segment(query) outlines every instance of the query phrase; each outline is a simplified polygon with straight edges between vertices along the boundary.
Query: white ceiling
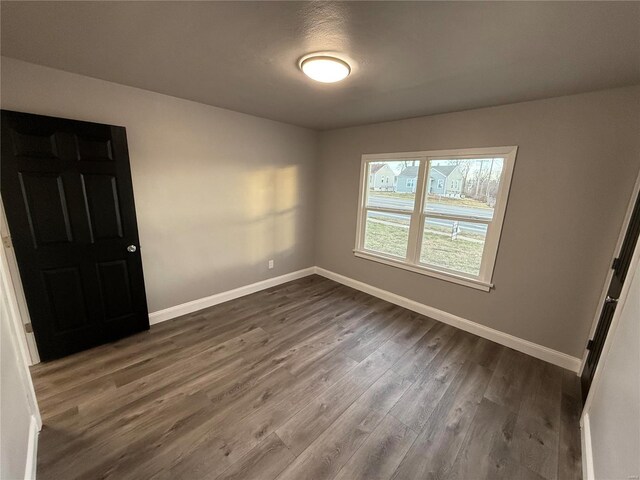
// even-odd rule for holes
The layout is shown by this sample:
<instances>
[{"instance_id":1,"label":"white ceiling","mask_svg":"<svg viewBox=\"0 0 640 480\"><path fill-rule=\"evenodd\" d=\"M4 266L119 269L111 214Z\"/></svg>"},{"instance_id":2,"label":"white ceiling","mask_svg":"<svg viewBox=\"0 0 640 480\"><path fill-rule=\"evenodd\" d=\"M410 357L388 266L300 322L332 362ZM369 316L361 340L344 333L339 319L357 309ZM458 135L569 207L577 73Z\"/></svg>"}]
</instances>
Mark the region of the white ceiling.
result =
<instances>
[{"instance_id":1,"label":"white ceiling","mask_svg":"<svg viewBox=\"0 0 640 480\"><path fill-rule=\"evenodd\" d=\"M1 50L4 55L81 74L303 126L324 129L536 99L640 83L640 3L516 2L511 3L407 2L87 2L1 2ZM352 75L339 84L318 84L305 77L297 68L298 57L313 51L336 51L353 65Z\"/></svg>"}]
</instances>

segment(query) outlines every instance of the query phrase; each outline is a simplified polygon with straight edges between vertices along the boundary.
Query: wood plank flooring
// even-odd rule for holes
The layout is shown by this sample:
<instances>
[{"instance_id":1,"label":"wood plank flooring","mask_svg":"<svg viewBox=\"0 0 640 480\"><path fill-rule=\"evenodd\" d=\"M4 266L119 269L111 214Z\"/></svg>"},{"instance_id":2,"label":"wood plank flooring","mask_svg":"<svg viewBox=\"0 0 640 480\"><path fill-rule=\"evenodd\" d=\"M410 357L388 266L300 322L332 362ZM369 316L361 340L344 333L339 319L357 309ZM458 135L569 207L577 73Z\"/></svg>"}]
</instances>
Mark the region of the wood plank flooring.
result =
<instances>
[{"instance_id":1,"label":"wood plank flooring","mask_svg":"<svg viewBox=\"0 0 640 480\"><path fill-rule=\"evenodd\" d=\"M323 278L313 275L152 327L150 331L53 362L37 365L32 372L44 423L38 450L39 479L231 479L242 480L473 479L580 479L581 469L578 421L580 407L578 378L572 373Z\"/></svg>"}]
</instances>

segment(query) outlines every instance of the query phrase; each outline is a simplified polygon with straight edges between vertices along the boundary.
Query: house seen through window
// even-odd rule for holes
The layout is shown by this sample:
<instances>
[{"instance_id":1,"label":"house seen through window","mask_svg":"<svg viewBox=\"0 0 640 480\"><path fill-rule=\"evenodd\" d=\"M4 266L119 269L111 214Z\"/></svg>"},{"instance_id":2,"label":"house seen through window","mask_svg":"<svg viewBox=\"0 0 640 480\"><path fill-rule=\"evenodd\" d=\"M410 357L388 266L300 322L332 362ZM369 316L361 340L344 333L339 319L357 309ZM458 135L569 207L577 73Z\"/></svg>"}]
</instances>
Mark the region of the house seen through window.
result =
<instances>
[{"instance_id":1,"label":"house seen through window","mask_svg":"<svg viewBox=\"0 0 640 480\"><path fill-rule=\"evenodd\" d=\"M491 149L478 149L457 151L415 152L408 154L364 155L359 218L355 253L359 256L486 290L491 287L491 281L515 158L516 147L502 147Z\"/></svg>"}]
</instances>

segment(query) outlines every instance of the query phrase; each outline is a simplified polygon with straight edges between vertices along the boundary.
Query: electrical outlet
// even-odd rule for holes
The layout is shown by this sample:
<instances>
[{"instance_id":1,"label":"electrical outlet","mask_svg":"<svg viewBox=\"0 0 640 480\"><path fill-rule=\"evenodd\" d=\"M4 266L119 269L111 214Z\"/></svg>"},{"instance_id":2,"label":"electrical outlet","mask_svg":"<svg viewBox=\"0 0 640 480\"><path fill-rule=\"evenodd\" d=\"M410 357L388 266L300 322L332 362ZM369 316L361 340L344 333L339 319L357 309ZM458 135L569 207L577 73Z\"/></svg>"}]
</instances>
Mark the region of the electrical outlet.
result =
<instances>
[{"instance_id":1,"label":"electrical outlet","mask_svg":"<svg viewBox=\"0 0 640 480\"><path fill-rule=\"evenodd\" d=\"M274 260L269 260L268 263L268 267L269 269L273 269L274 267Z\"/></svg>"}]
</instances>

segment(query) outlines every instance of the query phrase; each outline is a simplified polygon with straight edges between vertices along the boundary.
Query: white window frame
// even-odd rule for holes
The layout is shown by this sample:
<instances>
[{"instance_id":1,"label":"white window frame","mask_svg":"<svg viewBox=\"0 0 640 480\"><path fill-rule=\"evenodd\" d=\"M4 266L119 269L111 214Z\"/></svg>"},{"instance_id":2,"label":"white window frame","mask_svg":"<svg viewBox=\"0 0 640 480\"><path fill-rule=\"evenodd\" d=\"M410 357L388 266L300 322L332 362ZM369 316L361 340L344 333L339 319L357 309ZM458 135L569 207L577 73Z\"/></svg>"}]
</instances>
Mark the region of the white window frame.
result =
<instances>
[{"instance_id":1,"label":"white window frame","mask_svg":"<svg viewBox=\"0 0 640 480\"><path fill-rule=\"evenodd\" d=\"M494 287L492 280L508 199L518 146L503 146L498 147L393 153L362 154L356 240L354 255L358 257L477 289L487 291ZM469 221L488 224L488 228L481 263L479 275L475 276L421 263L419 259L426 216L446 219L461 220L460 218L431 212L427 214L423 209L427 187L428 165L430 160L494 158L505 158L492 220L475 217L464 217ZM374 162L404 160L420 160L415 197L414 211L400 209L377 207L367 207L368 177L368 165ZM368 211L408 215L411 216L406 259L395 256L364 249L364 236Z\"/></svg>"}]
</instances>

